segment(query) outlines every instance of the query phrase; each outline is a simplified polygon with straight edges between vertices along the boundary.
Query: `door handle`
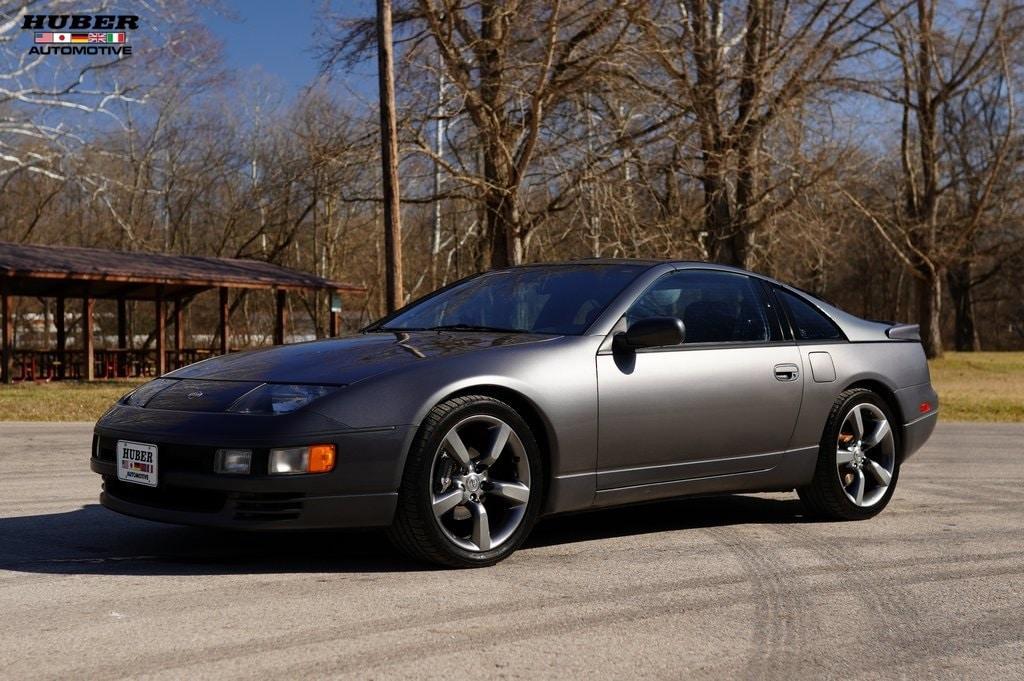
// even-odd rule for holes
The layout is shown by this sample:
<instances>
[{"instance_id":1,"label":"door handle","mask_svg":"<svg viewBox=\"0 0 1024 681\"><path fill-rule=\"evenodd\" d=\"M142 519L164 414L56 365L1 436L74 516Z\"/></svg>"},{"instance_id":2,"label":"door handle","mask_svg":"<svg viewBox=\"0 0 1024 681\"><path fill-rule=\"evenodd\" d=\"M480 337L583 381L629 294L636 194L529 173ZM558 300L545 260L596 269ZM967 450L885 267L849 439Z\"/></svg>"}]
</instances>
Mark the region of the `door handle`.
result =
<instances>
[{"instance_id":1,"label":"door handle","mask_svg":"<svg viewBox=\"0 0 1024 681\"><path fill-rule=\"evenodd\" d=\"M785 382L794 381L798 379L800 375L800 371L798 366L794 364L779 364L774 367L774 375L777 380Z\"/></svg>"}]
</instances>

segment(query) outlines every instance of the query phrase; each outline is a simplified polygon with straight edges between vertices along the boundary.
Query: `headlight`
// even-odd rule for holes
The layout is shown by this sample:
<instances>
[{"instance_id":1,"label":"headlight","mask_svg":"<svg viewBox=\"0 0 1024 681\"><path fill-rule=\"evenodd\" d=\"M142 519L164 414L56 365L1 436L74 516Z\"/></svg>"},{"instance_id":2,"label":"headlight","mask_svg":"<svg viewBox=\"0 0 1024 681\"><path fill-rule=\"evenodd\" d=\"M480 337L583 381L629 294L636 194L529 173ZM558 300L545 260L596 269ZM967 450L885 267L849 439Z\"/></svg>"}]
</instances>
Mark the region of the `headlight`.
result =
<instances>
[{"instance_id":1,"label":"headlight","mask_svg":"<svg viewBox=\"0 0 1024 681\"><path fill-rule=\"evenodd\" d=\"M270 450L268 462L268 472L272 474L289 475L309 473L324 473L333 470L335 463L335 446L331 444L321 444L305 447L299 447L275 449Z\"/></svg>"},{"instance_id":2,"label":"headlight","mask_svg":"<svg viewBox=\"0 0 1024 681\"><path fill-rule=\"evenodd\" d=\"M252 451L248 449L218 449L215 453L215 469L217 473L236 474L249 474L251 469Z\"/></svg>"},{"instance_id":3,"label":"headlight","mask_svg":"<svg viewBox=\"0 0 1024 681\"><path fill-rule=\"evenodd\" d=\"M146 383L121 398L120 402L128 406L143 407L158 393L176 383L177 381L173 379L159 378Z\"/></svg>"},{"instance_id":4,"label":"headlight","mask_svg":"<svg viewBox=\"0 0 1024 681\"><path fill-rule=\"evenodd\" d=\"M337 390L338 386L292 385L286 384L264 384L248 392L238 399L228 408L228 412L255 414L282 414L294 411L314 400Z\"/></svg>"}]
</instances>

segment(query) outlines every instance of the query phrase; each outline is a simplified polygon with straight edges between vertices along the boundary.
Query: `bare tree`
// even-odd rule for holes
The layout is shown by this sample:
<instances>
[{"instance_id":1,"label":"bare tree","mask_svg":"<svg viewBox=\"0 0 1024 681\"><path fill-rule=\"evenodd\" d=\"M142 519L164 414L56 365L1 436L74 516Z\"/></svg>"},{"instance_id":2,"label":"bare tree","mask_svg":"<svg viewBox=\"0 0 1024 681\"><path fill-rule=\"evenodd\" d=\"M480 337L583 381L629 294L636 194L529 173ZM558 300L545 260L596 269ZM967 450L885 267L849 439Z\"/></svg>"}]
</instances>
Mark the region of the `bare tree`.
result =
<instances>
[{"instance_id":1,"label":"bare tree","mask_svg":"<svg viewBox=\"0 0 1024 681\"><path fill-rule=\"evenodd\" d=\"M1002 121L993 155L972 181L977 184L966 221L953 220L943 204L954 186L945 175L952 169L948 159L952 148L943 137L941 128L943 111L963 100L983 82L996 76L1000 81L998 99L1012 102L1006 51L1020 34L1018 10L1014 3L983 0L975 8L957 8L937 18L938 0L916 0L911 10L891 23L886 38L878 43L895 60L898 76L890 83L880 82L879 94L901 108L900 156L902 197L892 206L872 210L847 191L850 201L863 212L900 259L915 280L917 315L927 356L936 358L943 354L942 327L943 281L951 259L969 258L971 241L984 223L982 219L1007 156L1013 132L1012 104L1009 119Z\"/></svg>"},{"instance_id":2,"label":"bare tree","mask_svg":"<svg viewBox=\"0 0 1024 681\"><path fill-rule=\"evenodd\" d=\"M802 3L779 3L763 0L729 3L713 0L650 3L640 22L648 38L644 52L657 68L654 79L643 81L647 90L693 121L696 137L690 146L697 152L695 173L703 194L703 224L707 258L740 266L751 266L756 235L774 214L786 209L802 190L821 179L823 164L806 162L785 165L765 148L766 139L788 116L799 115L811 100L845 83L839 67L865 49L866 41L888 21L875 0L834 2L830 0ZM778 198L778 187L788 188L787 197Z\"/></svg>"}]
</instances>

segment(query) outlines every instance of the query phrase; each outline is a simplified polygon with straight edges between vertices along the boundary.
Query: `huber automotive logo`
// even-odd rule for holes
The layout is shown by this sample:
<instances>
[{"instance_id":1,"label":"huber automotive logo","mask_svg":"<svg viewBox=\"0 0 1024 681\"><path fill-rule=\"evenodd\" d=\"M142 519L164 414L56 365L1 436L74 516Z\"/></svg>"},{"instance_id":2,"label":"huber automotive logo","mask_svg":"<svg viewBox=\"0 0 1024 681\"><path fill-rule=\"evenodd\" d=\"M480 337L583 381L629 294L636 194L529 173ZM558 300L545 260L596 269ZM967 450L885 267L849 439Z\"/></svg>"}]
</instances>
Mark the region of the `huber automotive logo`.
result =
<instances>
[{"instance_id":1,"label":"huber automotive logo","mask_svg":"<svg viewBox=\"0 0 1024 681\"><path fill-rule=\"evenodd\" d=\"M21 29L34 32L34 45L29 49L29 54L52 55L98 55L131 56L133 47L128 44L129 31L138 29L139 17L134 15L44 15L26 14L23 19Z\"/></svg>"}]
</instances>

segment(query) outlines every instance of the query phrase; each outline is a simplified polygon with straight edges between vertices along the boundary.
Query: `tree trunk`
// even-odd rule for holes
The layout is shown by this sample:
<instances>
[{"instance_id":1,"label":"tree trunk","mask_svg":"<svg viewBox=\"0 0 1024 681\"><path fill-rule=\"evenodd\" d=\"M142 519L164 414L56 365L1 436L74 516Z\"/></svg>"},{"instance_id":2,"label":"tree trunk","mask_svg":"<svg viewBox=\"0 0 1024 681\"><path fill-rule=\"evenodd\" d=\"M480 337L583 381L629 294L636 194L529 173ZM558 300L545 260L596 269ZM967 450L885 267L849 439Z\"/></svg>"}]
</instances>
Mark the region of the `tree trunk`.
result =
<instances>
[{"instance_id":1,"label":"tree trunk","mask_svg":"<svg viewBox=\"0 0 1024 681\"><path fill-rule=\"evenodd\" d=\"M954 267L948 272L947 279L954 306L955 320L954 342L956 351L971 352L981 350L980 341L975 318L972 278L972 268L970 262L965 262Z\"/></svg>"},{"instance_id":2,"label":"tree trunk","mask_svg":"<svg viewBox=\"0 0 1024 681\"><path fill-rule=\"evenodd\" d=\"M717 165L709 161L705 161L705 175L703 179L704 226L708 236L708 251L711 261L732 266L740 266L741 255L736 250L737 243L735 240L732 204L726 181Z\"/></svg>"},{"instance_id":3,"label":"tree trunk","mask_svg":"<svg viewBox=\"0 0 1024 681\"><path fill-rule=\"evenodd\" d=\"M485 198L487 222L488 245L486 257L484 258L485 269L489 269L507 267L513 264L510 246L509 232L511 227L507 220L509 216L509 201L505 195L498 191L488 191Z\"/></svg>"},{"instance_id":4,"label":"tree trunk","mask_svg":"<svg viewBox=\"0 0 1024 681\"><path fill-rule=\"evenodd\" d=\"M943 356L943 347L941 329L942 276L940 272L929 270L924 272L922 277L916 279L916 294L921 338L925 353L928 358L938 358Z\"/></svg>"}]
</instances>

